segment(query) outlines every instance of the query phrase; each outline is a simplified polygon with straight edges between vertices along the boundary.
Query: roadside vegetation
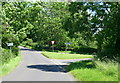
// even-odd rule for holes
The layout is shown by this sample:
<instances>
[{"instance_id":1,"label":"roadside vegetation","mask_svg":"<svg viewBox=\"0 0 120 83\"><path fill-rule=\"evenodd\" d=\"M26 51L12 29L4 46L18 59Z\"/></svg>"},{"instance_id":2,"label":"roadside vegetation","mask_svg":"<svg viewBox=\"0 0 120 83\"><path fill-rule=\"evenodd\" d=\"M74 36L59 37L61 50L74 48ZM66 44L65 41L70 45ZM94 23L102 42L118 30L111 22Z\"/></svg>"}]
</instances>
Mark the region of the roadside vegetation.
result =
<instances>
[{"instance_id":1,"label":"roadside vegetation","mask_svg":"<svg viewBox=\"0 0 120 83\"><path fill-rule=\"evenodd\" d=\"M48 52L42 52L43 55L49 58L54 59L78 59L89 58L93 58L93 56L91 55L77 54L70 54L62 53Z\"/></svg>"},{"instance_id":2,"label":"roadside vegetation","mask_svg":"<svg viewBox=\"0 0 120 83\"><path fill-rule=\"evenodd\" d=\"M118 63L113 61L114 62L108 61L109 62L94 61L81 61L79 62L75 62L71 64L67 67L67 70L70 71L73 76L79 81L118 81Z\"/></svg>"},{"instance_id":3,"label":"roadside vegetation","mask_svg":"<svg viewBox=\"0 0 120 83\"><path fill-rule=\"evenodd\" d=\"M2 49L2 52L0 56L1 58L0 57L1 62L0 67L0 77L4 76L8 74L16 68L19 64L21 60L21 56L20 53L16 56L14 53L10 54L10 51L5 49Z\"/></svg>"},{"instance_id":4,"label":"roadside vegetation","mask_svg":"<svg viewBox=\"0 0 120 83\"><path fill-rule=\"evenodd\" d=\"M2 48L8 48L6 43L10 42L14 43L14 47L16 47L20 45L21 44L37 50L48 49L50 50L53 46L56 50L65 50L66 48L78 53L83 53L96 54L101 60L104 57L111 59L115 59L118 57L119 59L120 51L120 42L119 44L120 39L119 34L120 36L120 28L118 27L120 23L119 24L120 20L120 14L119 10L120 8L120 4L117 2L113 3L103 2L80 2L58 3L50 2L52 3L42 2L34 2L36 3L28 2L1 2L2 7L2 11L0 11L0 13L2 17L1 19L2 25L1 24L2 30ZM54 45L51 44L51 41L55 41ZM70 45L66 45L69 41Z\"/></svg>"},{"instance_id":5,"label":"roadside vegetation","mask_svg":"<svg viewBox=\"0 0 120 83\"><path fill-rule=\"evenodd\" d=\"M72 2L64 3L58 2L60 3L54 2L49 3L47 2L34 2L36 3L30 2L0 2L1 7L2 6L0 13L1 19L0 32L1 30L2 34L0 34L1 42L1 46L4 50L2 55L0 55L2 58L2 65L4 65L8 63L13 59L14 59L19 56L19 51L18 46L20 45L37 50L48 51L50 51L48 52L43 52L44 55L50 58L57 59L69 59L88 58L92 58L91 54L92 55L97 55L97 58L101 60L104 66L104 61L111 64L110 66L115 67L113 68L117 67L112 65L113 62L107 61L106 60L106 59L113 60L117 62L120 62L120 27L119 29L120 21L120 3L116 2ZM91 72L95 74L99 74L106 79L100 79L103 80L115 80L117 79L112 76L116 74L110 74L111 78L107 77L108 75L104 72L103 74L104 69L100 68L102 73L98 72L100 71L98 66L95 66L95 68L85 68L86 72L88 72L88 74L82 74L84 75L79 74L83 71L85 73L83 67L82 69L74 70L70 70L75 76L77 75L78 80L85 75L88 75L88 77L92 76ZM13 43L12 51L13 57L9 54L9 50L10 48L7 44L9 43ZM63 53L66 48L71 54L65 54ZM53 46L55 48L53 49L59 53L56 53L50 52L52 49ZM70 66L76 64L82 64L78 62L70 65ZM52 42L50 41L55 41L54 45L50 43ZM98 81L97 77L93 79ZM101 64L96 62L96 64L100 65ZM15 60L12 61L16 64ZM68 46L67 43L71 43ZM75 66L70 67L73 68L77 66ZM75 73L77 70L78 74L76 73ZM81 79L84 80L86 79Z\"/></svg>"},{"instance_id":6,"label":"roadside vegetation","mask_svg":"<svg viewBox=\"0 0 120 83\"><path fill-rule=\"evenodd\" d=\"M0 66L0 71L1 69L0 76L0 77L4 76L8 74L14 70L20 63L21 59L21 56L20 55L12 59L8 62Z\"/></svg>"}]
</instances>

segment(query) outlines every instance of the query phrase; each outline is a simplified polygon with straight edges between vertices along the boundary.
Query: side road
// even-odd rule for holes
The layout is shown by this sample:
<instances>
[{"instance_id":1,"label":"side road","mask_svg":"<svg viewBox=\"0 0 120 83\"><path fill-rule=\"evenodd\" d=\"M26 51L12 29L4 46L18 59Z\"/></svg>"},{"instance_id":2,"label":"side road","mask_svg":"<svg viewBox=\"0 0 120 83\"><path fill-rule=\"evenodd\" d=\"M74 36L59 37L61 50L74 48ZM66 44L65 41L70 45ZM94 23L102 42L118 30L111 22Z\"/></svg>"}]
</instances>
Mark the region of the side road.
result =
<instances>
[{"instance_id":1,"label":"side road","mask_svg":"<svg viewBox=\"0 0 120 83\"><path fill-rule=\"evenodd\" d=\"M23 59L21 62L21 64L12 72L6 76L5 75L2 79L2 81L76 81L73 76L69 73L64 71L64 69L60 67L57 63L52 60L47 58L42 55L40 51L36 51L31 49L25 48L20 46L21 50L21 52ZM61 65L64 66L66 65Z\"/></svg>"}]
</instances>

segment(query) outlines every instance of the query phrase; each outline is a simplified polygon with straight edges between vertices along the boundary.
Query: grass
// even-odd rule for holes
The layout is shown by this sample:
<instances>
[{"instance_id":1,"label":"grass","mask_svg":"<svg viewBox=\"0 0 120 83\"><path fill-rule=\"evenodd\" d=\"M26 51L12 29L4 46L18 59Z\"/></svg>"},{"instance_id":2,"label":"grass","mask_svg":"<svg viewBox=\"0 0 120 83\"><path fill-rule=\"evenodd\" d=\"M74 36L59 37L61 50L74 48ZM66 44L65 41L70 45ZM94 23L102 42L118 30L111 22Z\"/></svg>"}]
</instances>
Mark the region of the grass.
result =
<instances>
[{"instance_id":1,"label":"grass","mask_svg":"<svg viewBox=\"0 0 120 83\"><path fill-rule=\"evenodd\" d=\"M20 46L21 46L32 49L32 47L28 45L20 44Z\"/></svg>"},{"instance_id":2,"label":"grass","mask_svg":"<svg viewBox=\"0 0 120 83\"><path fill-rule=\"evenodd\" d=\"M73 51L58 51L58 53L68 53L68 54L72 52ZM73 54L76 52L72 53Z\"/></svg>"},{"instance_id":3,"label":"grass","mask_svg":"<svg viewBox=\"0 0 120 83\"><path fill-rule=\"evenodd\" d=\"M79 62L75 62L70 64L67 68L68 72L69 70L73 76L79 81L118 81L118 63L116 62L106 62L108 63L104 62L96 61L95 62L89 61L81 61Z\"/></svg>"},{"instance_id":4,"label":"grass","mask_svg":"<svg viewBox=\"0 0 120 83\"><path fill-rule=\"evenodd\" d=\"M70 51L66 51L54 50L55 53L60 53L73 54L78 54L76 52ZM53 50L48 50L42 49L43 52L53 52Z\"/></svg>"},{"instance_id":5,"label":"grass","mask_svg":"<svg viewBox=\"0 0 120 83\"><path fill-rule=\"evenodd\" d=\"M17 67L21 60L21 55L18 56L10 60L9 62L2 65L0 65L0 71L1 69L0 76L1 77L2 77L8 74L16 68L16 65Z\"/></svg>"},{"instance_id":6,"label":"grass","mask_svg":"<svg viewBox=\"0 0 120 83\"><path fill-rule=\"evenodd\" d=\"M93 56L92 55L88 55L78 54L67 54L63 53L49 52L42 52L43 55L49 58L54 59L76 59L89 58L93 58Z\"/></svg>"}]
</instances>

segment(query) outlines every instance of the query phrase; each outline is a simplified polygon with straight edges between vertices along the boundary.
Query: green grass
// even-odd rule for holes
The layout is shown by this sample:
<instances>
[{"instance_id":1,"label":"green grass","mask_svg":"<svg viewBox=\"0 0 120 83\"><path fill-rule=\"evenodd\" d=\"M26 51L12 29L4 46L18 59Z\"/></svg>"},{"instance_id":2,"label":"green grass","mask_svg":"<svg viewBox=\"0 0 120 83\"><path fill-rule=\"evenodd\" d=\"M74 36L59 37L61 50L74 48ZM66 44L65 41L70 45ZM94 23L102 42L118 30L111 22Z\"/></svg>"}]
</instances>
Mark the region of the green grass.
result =
<instances>
[{"instance_id":1,"label":"green grass","mask_svg":"<svg viewBox=\"0 0 120 83\"><path fill-rule=\"evenodd\" d=\"M93 56L92 55L88 55L78 54L67 54L63 53L49 52L42 52L43 55L49 58L54 59L76 59L89 58L93 58Z\"/></svg>"},{"instance_id":2,"label":"green grass","mask_svg":"<svg viewBox=\"0 0 120 83\"><path fill-rule=\"evenodd\" d=\"M118 81L118 63L116 62L106 62L108 63L104 62L96 61L97 62L87 61L81 61L79 62L75 62L70 64L67 68L68 72L69 70L73 76L79 81Z\"/></svg>"},{"instance_id":3,"label":"green grass","mask_svg":"<svg viewBox=\"0 0 120 83\"><path fill-rule=\"evenodd\" d=\"M8 74L12 71L17 67L21 60L21 55L18 56L10 60L9 62L2 65L0 65L0 69L1 73L0 71L0 77L4 76Z\"/></svg>"},{"instance_id":4,"label":"green grass","mask_svg":"<svg viewBox=\"0 0 120 83\"><path fill-rule=\"evenodd\" d=\"M73 51L58 51L58 53L71 53Z\"/></svg>"},{"instance_id":5,"label":"green grass","mask_svg":"<svg viewBox=\"0 0 120 83\"><path fill-rule=\"evenodd\" d=\"M32 49L32 46L21 44L19 45L21 46Z\"/></svg>"}]
</instances>

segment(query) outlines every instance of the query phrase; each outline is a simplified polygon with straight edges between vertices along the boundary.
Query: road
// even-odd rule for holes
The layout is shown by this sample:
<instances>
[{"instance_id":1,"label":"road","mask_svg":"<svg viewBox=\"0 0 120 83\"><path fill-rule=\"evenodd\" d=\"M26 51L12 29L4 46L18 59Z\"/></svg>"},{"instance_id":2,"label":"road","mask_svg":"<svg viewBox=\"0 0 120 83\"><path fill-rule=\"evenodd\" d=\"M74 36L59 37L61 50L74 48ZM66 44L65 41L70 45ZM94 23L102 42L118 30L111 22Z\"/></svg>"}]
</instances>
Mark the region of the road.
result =
<instances>
[{"instance_id":1,"label":"road","mask_svg":"<svg viewBox=\"0 0 120 83\"><path fill-rule=\"evenodd\" d=\"M15 67L15 70L6 76L5 75L2 79L2 81L76 81L73 77L69 72L64 71L64 69L62 69L62 66L65 67L63 66L65 65L60 66L55 62L53 60L49 59L42 55L40 51L37 51L30 49L22 47L19 48L21 48L22 60L20 64L16 69Z\"/></svg>"}]
</instances>

